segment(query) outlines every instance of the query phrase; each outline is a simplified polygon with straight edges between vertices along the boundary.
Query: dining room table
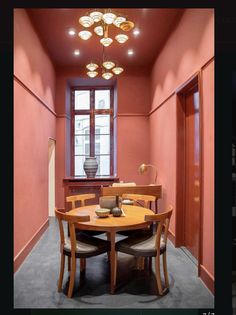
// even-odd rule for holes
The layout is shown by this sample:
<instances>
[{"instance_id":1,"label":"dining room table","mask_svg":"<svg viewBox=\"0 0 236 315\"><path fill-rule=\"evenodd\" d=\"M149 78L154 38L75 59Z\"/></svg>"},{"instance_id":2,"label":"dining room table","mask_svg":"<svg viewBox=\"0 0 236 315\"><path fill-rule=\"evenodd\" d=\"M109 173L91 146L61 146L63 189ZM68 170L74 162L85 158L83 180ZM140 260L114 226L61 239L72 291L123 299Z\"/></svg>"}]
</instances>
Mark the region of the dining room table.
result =
<instances>
[{"instance_id":1,"label":"dining room table","mask_svg":"<svg viewBox=\"0 0 236 315\"><path fill-rule=\"evenodd\" d=\"M91 205L72 209L66 214L73 215L90 215L90 220L86 222L79 222L75 225L77 225L78 229L90 231L102 231L107 234L107 239L111 242L110 259L110 291L113 295L115 291L116 275L116 268L117 260L115 247L116 237L116 232L127 230L146 229L151 223L144 220L145 215L149 215L154 214L152 210L140 206L132 205L122 205L122 214L120 217L116 217L111 214L107 217L98 217L95 211L101 207L97 204L98 205Z\"/></svg>"}]
</instances>

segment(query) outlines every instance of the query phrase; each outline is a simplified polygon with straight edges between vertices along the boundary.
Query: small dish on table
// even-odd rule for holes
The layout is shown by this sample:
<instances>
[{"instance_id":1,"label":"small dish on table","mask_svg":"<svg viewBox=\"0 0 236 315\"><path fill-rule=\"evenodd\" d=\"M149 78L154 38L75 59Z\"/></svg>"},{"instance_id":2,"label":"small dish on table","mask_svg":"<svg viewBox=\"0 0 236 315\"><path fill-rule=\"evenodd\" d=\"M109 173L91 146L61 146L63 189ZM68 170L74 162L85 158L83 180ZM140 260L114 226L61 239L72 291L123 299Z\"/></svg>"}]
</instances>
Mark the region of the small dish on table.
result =
<instances>
[{"instance_id":1,"label":"small dish on table","mask_svg":"<svg viewBox=\"0 0 236 315\"><path fill-rule=\"evenodd\" d=\"M103 218L108 217L110 213L110 209L106 208L99 208L95 210L95 212L98 217Z\"/></svg>"}]
</instances>

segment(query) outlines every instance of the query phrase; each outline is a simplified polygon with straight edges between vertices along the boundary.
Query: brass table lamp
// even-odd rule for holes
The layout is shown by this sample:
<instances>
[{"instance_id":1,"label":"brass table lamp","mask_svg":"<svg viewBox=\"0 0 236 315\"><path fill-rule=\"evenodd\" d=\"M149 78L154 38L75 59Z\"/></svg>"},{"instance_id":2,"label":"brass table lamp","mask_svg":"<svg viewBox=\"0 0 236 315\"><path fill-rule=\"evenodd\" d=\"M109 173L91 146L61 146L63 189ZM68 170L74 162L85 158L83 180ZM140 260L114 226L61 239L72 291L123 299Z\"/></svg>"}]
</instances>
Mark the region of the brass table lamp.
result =
<instances>
[{"instance_id":1,"label":"brass table lamp","mask_svg":"<svg viewBox=\"0 0 236 315\"><path fill-rule=\"evenodd\" d=\"M145 173L148 169L150 167L154 169L155 171L155 179L154 184L156 184L157 176L157 170L156 166L149 164L141 164L138 169L139 173L141 174Z\"/></svg>"}]
</instances>

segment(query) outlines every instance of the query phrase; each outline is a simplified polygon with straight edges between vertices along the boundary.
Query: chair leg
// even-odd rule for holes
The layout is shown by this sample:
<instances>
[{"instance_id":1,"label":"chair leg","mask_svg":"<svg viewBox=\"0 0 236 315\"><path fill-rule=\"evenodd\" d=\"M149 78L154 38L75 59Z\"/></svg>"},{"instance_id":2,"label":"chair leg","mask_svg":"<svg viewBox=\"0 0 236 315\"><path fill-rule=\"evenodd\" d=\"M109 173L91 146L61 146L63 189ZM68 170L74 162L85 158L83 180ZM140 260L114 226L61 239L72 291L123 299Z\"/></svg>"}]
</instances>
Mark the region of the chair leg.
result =
<instances>
[{"instance_id":1,"label":"chair leg","mask_svg":"<svg viewBox=\"0 0 236 315\"><path fill-rule=\"evenodd\" d=\"M76 259L75 257L71 257L71 266L70 279L68 293L68 297L71 298L72 296L74 285L75 278L76 268Z\"/></svg>"},{"instance_id":2,"label":"chair leg","mask_svg":"<svg viewBox=\"0 0 236 315\"><path fill-rule=\"evenodd\" d=\"M86 268L86 258L80 258L80 272L85 272Z\"/></svg>"},{"instance_id":3,"label":"chair leg","mask_svg":"<svg viewBox=\"0 0 236 315\"><path fill-rule=\"evenodd\" d=\"M144 270L145 258L146 257L140 257L140 270Z\"/></svg>"},{"instance_id":4,"label":"chair leg","mask_svg":"<svg viewBox=\"0 0 236 315\"><path fill-rule=\"evenodd\" d=\"M169 281L168 277L167 264L166 252L164 252L163 255L163 267L165 282L166 288L169 288Z\"/></svg>"},{"instance_id":5,"label":"chair leg","mask_svg":"<svg viewBox=\"0 0 236 315\"><path fill-rule=\"evenodd\" d=\"M152 257L150 257L152 256L148 257L148 268L151 272L152 268Z\"/></svg>"},{"instance_id":6,"label":"chair leg","mask_svg":"<svg viewBox=\"0 0 236 315\"><path fill-rule=\"evenodd\" d=\"M65 261L65 255L61 254L61 258L60 271L58 283L58 291L59 293L62 289L62 285L64 273Z\"/></svg>"},{"instance_id":7,"label":"chair leg","mask_svg":"<svg viewBox=\"0 0 236 315\"><path fill-rule=\"evenodd\" d=\"M68 256L68 271L71 271L71 257Z\"/></svg>"},{"instance_id":8,"label":"chair leg","mask_svg":"<svg viewBox=\"0 0 236 315\"><path fill-rule=\"evenodd\" d=\"M156 256L155 260L156 270L156 278L158 290L160 295L163 295L163 291L161 281L160 266L160 256L158 256L160 255Z\"/></svg>"},{"instance_id":9,"label":"chair leg","mask_svg":"<svg viewBox=\"0 0 236 315\"><path fill-rule=\"evenodd\" d=\"M115 264L114 269L114 279L113 284L114 282L114 287L116 287L116 283L117 273L117 252L115 252L115 262L114 266Z\"/></svg>"}]
</instances>

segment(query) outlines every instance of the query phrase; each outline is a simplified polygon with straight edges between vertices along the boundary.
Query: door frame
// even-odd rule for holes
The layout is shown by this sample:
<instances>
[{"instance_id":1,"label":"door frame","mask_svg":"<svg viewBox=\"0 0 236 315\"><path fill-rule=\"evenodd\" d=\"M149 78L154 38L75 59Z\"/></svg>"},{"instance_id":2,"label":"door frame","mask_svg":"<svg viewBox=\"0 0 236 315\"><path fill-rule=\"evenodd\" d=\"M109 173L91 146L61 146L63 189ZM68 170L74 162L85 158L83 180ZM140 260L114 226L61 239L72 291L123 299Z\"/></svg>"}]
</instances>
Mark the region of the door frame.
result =
<instances>
[{"instance_id":1,"label":"door frame","mask_svg":"<svg viewBox=\"0 0 236 315\"><path fill-rule=\"evenodd\" d=\"M48 152L49 154L50 146L50 142L53 147L53 152L54 150L53 156L49 157L48 158L48 216L50 216L50 203L49 205L50 198L49 193L50 187L49 189L50 183L50 182L53 178L54 186L54 206L55 208L56 200L56 139L49 137L48 140ZM51 178L50 173L49 166L51 159L52 158L54 159L54 176L55 177Z\"/></svg>"},{"instance_id":2,"label":"door frame","mask_svg":"<svg viewBox=\"0 0 236 315\"><path fill-rule=\"evenodd\" d=\"M199 226L199 236L198 243L199 241L198 252L198 277L200 274L200 267L202 259L202 220L203 192L203 120L202 99L201 76L201 72L197 71L192 77L179 87L176 91L176 151L176 207L175 236L175 246L178 247L183 246L184 242L184 223L185 201L185 157L185 120L184 99L184 94L195 86L198 85L199 99L199 138L200 142L199 149L199 167L200 201Z\"/></svg>"}]
</instances>

